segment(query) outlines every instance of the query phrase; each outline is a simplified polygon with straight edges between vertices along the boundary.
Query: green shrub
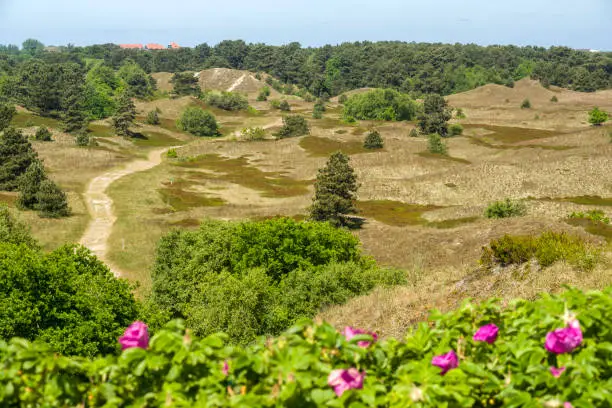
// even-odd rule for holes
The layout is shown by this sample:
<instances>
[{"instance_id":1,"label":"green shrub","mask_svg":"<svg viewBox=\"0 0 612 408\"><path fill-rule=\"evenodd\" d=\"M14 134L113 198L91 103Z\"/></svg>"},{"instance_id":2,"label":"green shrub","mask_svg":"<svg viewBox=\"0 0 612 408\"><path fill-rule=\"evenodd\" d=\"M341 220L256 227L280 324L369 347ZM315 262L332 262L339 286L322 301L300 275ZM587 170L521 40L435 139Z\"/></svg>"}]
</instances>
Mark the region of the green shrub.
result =
<instances>
[{"instance_id":1,"label":"green shrub","mask_svg":"<svg viewBox=\"0 0 612 408\"><path fill-rule=\"evenodd\" d=\"M323 114L326 110L325 103L321 100L316 103L315 104L313 108L313 115L312 113L313 118L317 119L321 119L323 116Z\"/></svg>"},{"instance_id":2,"label":"green shrub","mask_svg":"<svg viewBox=\"0 0 612 408\"><path fill-rule=\"evenodd\" d=\"M243 140L254 141L258 141L265 140L265 131L263 128L259 127L253 127L251 128L244 128L241 132L241 137Z\"/></svg>"},{"instance_id":3,"label":"green shrub","mask_svg":"<svg viewBox=\"0 0 612 408\"><path fill-rule=\"evenodd\" d=\"M29 227L25 224L19 221L11 212L6 204L0 202L0 243L7 243L17 245L24 245L32 249L38 249L39 247L36 241L31 235Z\"/></svg>"},{"instance_id":4,"label":"green shrub","mask_svg":"<svg viewBox=\"0 0 612 408\"><path fill-rule=\"evenodd\" d=\"M270 106L274 109L279 109L280 107L280 101L278 100L271 100L270 102Z\"/></svg>"},{"instance_id":5,"label":"green shrub","mask_svg":"<svg viewBox=\"0 0 612 408\"><path fill-rule=\"evenodd\" d=\"M279 102L278 107L278 109L282 111L289 112L291 109L291 107L288 101L283 99L283 100Z\"/></svg>"},{"instance_id":6,"label":"green shrub","mask_svg":"<svg viewBox=\"0 0 612 408\"><path fill-rule=\"evenodd\" d=\"M52 141L52 134L47 127L39 127L36 132L34 138L35 140L40 141Z\"/></svg>"},{"instance_id":7,"label":"green shrub","mask_svg":"<svg viewBox=\"0 0 612 408\"><path fill-rule=\"evenodd\" d=\"M391 89L378 89L364 93L352 95L345 101L343 115L345 119L352 117L359 120L378 120L395 121L412 120L416 117L417 109L417 104L407 94L403 94Z\"/></svg>"},{"instance_id":8,"label":"green shrub","mask_svg":"<svg viewBox=\"0 0 612 408\"><path fill-rule=\"evenodd\" d=\"M177 153L176 149L172 148L167 151L166 156L168 158L176 158L178 157L178 153Z\"/></svg>"},{"instance_id":9,"label":"green shrub","mask_svg":"<svg viewBox=\"0 0 612 408\"><path fill-rule=\"evenodd\" d=\"M280 139L284 138L295 137L309 134L309 127L307 122L305 118L299 115L288 115L283 117L283 127L276 133L276 137Z\"/></svg>"},{"instance_id":10,"label":"green shrub","mask_svg":"<svg viewBox=\"0 0 612 408\"><path fill-rule=\"evenodd\" d=\"M526 208L525 204L521 201L517 200L512 200L506 197L506 199L489 204L485 211L485 217L487 218L496 219L512 217L523 216L526 212Z\"/></svg>"},{"instance_id":11,"label":"green shrub","mask_svg":"<svg viewBox=\"0 0 612 408\"><path fill-rule=\"evenodd\" d=\"M438 134L435 133L428 136L428 150L430 153L443 155L447 155L448 151L447 145Z\"/></svg>"},{"instance_id":12,"label":"green shrub","mask_svg":"<svg viewBox=\"0 0 612 408\"><path fill-rule=\"evenodd\" d=\"M584 219L589 220L593 222L600 222L606 224L610 224L610 220L603 211L599 210L592 210L585 212L572 212L567 218L574 219Z\"/></svg>"},{"instance_id":13,"label":"green shrub","mask_svg":"<svg viewBox=\"0 0 612 408\"><path fill-rule=\"evenodd\" d=\"M70 216L71 212L70 208L67 202L66 194L52 181L47 179L41 181L39 190L36 197L38 203L37 208L39 211L39 216L43 218L58 218Z\"/></svg>"},{"instance_id":14,"label":"green shrub","mask_svg":"<svg viewBox=\"0 0 612 408\"><path fill-rule=\"evenodd\" d=\"M458 136L463 134L463 126L459 124L451 124L448 129L449 131L450 136Z\"/></svg>"},{"instance_id":15,"label":"green shrub","mask_svg":"<svg viewBox=\"0 0 612 408\"><path fill-rule=\"evenodd\" d=\"M152 110L154 111L150 111L147 115L145 122L150 125L159 125L160 123L160 121L158 113L156 110Z\"/></svg>"},{"instance_id":16,"label":"green shrub","mask_svg":"<svg viewBox=\"0 0 612 408\"><path fill-rule=\"evenodd\" d=\"M82 131L76 133L75 138L75 144L80 147L85 147L89 146L91 142L90 137L86 132Z\"/></svg>"},{"instance_id":17,"label":"green shrub","mask_svg":"<svg viewBox=\"0 0 612 408\"><path fill-rule=\"evenodd\" d=\"M238 93L232 92L206 92L202 97L206 104L225 110L229 111L233 111L246 110L249 106L248 99L243 95Z\"/></svg>"},{"instance_id":18,"label":"green shrub","mask_svg":"<svg viewBox=\"0 0 612 408\"><path fill-rule=\"evenodd\" d=\"M350 116L344 116L343 119L344 123L349 124L353 124L357 123L357 119L356 121L355 117L348 115Z\"/></svg>"},{"instance_id":19,"label":"green shrub","mask_svg":"<svg viewBox=\"0 0 612 408\"><path fill-rule=\"evenodd\" d=\"M269 87L265 86L260 91L257 97L257 101L267 101L268 97L270 96L271 92Z\"/></svg>"},{"instance_id":20,"label":"green shrub","mask_svg":"<svg viewBox=\"0 0 612 408\"><path fill-rule=\"evenodd\" d=\"M455 117L458 119L465 119L466 117L466 116L462 108L457 108L456 111Z\"/></svg>"},{"instance_id":21,"label":"green shrub","mask_svg":"<svg viewBox=\"0 0 612 408\"><path fill-rule=\"evenodd\" d=\"M564 261L581 270L592 270L600 259L600 251L584 242L582 238L565 233L545 232L538 236L520 236L506 235L498 239L491 241L488 247L483 247L480 263L486 266L492 266L498 264L503 266L514 265L520 265L534 258L543 267L549 266L559 261Z\"/></svg>"},{"instance_id":22,"label":"green shrub","mask_svg":"<svg viewBox=\"0 0 612 408\"><path fill-rule=\"evenodd\" d=\"M558 99L556 95L553 95L551 99L549 100L554 103L558 102Z\"/></svg>"},{"instance_id":23,"label":"green shrub","mask_svg":"<svg viewBox=\"0 0 612 408\"><path fill-rule=\"evenodd\" d=\"M341 104L345 104L348 99L348 98L346 94L341 94L338 98L338 102Z\"/></svg>"},{"instance_id":24,"label":"green shrub","mask_svg":"<svg viewBox=\"0 0 612 408\"><path fill-rule=\"evenodd\" d=\"M419 135L417 130L415 129L417 128L412 128L409 134L410 137L418 137Z\"/></svg>"},{"instance_id":25,"label":"green shrub","mask_svg":"<svg viewBox=\"0 0 612 408\"><path fill-rule=\"evenodd\" d=\"M384 142L381 136L380 136L379 132L375 131L373 131L366 136L364 142L364 148L369 149L382 149L384 146Z\"/></svg>"},{"instance_id":26,"label":"green shrub","mask_svg":"<svg viewBox=\"0 0 612 408\"><path fill-rule=\"evenodd\" d=\"M219 135L219 126L214 115L209 112L197 107L188 107L183 113L181 117L177 122L177 127L181 130L197 136L206 136L210 137Z\"/></svg>"},{"instance_id":27,"label":"green shrub","mask_svg":"<svg viewBox=\"0 0 612 408\"><path fill-rule=\"evenodd\" d=\"M530 109L532 107L529 99L524 99L522 103L521 104L521 109Z\"/></svg>"},{"instance_id":28,"label":"green shrub","mask_svg":"<svg viewBox=\"0 0 612 408\"><path fill-rule=\"evenodd\" d=\"M609 116L607 112L601 110L597 107L594 108L594 109L589 112L589 123L590 123L595 126L599 126L604 123L609 119Z\"/></svg>"}]
</instances>

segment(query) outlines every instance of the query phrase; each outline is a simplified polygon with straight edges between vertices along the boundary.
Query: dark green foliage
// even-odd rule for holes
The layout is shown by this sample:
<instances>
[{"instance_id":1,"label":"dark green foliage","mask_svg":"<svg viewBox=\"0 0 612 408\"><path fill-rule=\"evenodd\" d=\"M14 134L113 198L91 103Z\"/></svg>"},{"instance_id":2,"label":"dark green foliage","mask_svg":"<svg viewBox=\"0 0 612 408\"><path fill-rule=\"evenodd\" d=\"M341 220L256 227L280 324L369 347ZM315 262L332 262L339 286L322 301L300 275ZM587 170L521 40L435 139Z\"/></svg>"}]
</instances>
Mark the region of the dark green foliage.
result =
<instances>
[{"instance_id":1,"label":"dark green foliage","mask_svg":"<svg viewBox=\"0 0 612 408\"><path fill-rule=\"evenodd\" d=\"M450 136L458 136L463 134L463 126L462 126L459 124L452 124L448 127L449 135Z\"/></svg>"},{"instance_id":2,"label":"dark green foliage","mask_svg":"<svg viewBox=\"0 0 612 408\"><path fill-rule=\"evenodd\" d=\"M599 210L590 210L586 212L572 212L567 218L574 219L585 219L597 223L610 224L610 220L603 211Z\"/></svg>"},{"instance_id":3,"label":"dark green foliage","mask_svg":"<svg viewBox=\"0 0 612 408\"><path fill-rule=\"evenodd\" d=\"M423 134L437 134L442 137L448 136L448 122L452 116L452 109L449 108L445 99L442 96L435 94L425 96L422 112L419 113L418 120L418 126Z\"/></svg>"},{"instance_id":4,"label":"dark green foliage","mask_svg":"<svg viewBox=\"0 0 612 408\"><path fill-rule=\"evenodd\" d=\"M155 89L155 80L148 75L146 73L140 66L133 61L127 59L118 71L118 76L125 84L128 95L134 97L142 99L152 96Z\"/></svg>"},{"instance_id":5,"label":"dark green foliage","mask_svg":"<svg viewBox=\"0 0 612 408\"><path fill-rule=\"evenodd\" d=\"M91 119L103 119L111 116L115 113L116 107L116 101L114 97L115 93L119 87L120 81L117 77L113 69L104 65L95 65L87 74L84 89L85 108L88 114Z\"/></svg>"},{"instance_id":6,"label":"dark green foliage","mask_svg":"<svg viewBox=\"0 0 612 408\"><path fill-rule=\"evenodd\" d=\"M291 110L291 107L288 101L284 99L279 103L278 108L282 111L283 111L287 112Z\"/></svg>"},{"instance_id":7,"label":"dark green foliage","mask_svg":"<svg viewBox=\"0 0 612 408\"><path fill-rule=\"evenodd\" d=\"M86 132L82 131L79 131L75 136L75 144L80 147L85 147L90 146L91 142L91 138L90 137Z\"/></svg>"},{"instance_id":8,"label":"dark green foliage","mask_svg":"<svg viewBox=\"0 0 612 408\"><path fill-rule=\"evenodd\" d=\"M521 104L521 109L531 109L531 107L532 107L529 99L524 99L522 103Z\"/></svg>"},{"instance_id":9,"label":"dark green foliage","mask_svg":"<svg viewBox=\"0 0 612 408\"><path fill-rule=\"evenodd\" d=\"M118 135L126 137L130 135L129 127L133 125L136 115L136 110L135 105L131 98L127 92L123 92L117 100L116 104L117 108L115 114L112 118L112 125Z\"/></svg>"},{"instance_id":10,"label":"dark green foliage","mask_svg":"<svg viewBox=\"0 0 612 408\"><path fill-rule=\"evenodd\" d=\"M590 123L595 126L599 126L604 123L609 119L609 116L607 112L601 110L597 107L596 107L589 112L589 123Z\"/></svg>"},{"instance_id":11,"label":"dark green foliage","mask_svg":"<svg viewBox=\"0 0 612 408\"><path fill-rule=\"evenodd\" d=\"M466 116L462 108L457 108L456 111L455 117L458 119L465 119L466 117Z\"/></svg>"},{"instance_id":12,"label":"dark green foliage","mask_svg":"<svg viewBox=\"0 0 612 408\"><path fill-rule=\"evenodd\" d=\"M41 184L47 177L42 163L38 160L35 160L28 168L24 174L19 177L18 186L19 195L17 201L17 205L20 209L29 210L36 210L38 207L38 194L40 190Z\"/></svg>"},{"instance_id":13,"label":"dark green foliage","mask_svg":"<svg viewBox=\"0 0 612 408\"><path fill-rule=\"evenodd\" d=\"M186 95L198 96L201 92L197 77L195 77L193 73L189 72L178 72L173 75L170 82L173 84L173 91L176 96L188 96Z\"/></svg>"},{"instance_id":14,"label":"dark green foliage","mask_svg":"<svg viewBox=\"0 0 612 408\"><path fill-rule=\"evenodd\" d=\"M233 111L246 110L249 106L248 99L243 95L239 93L233 92L209 92L203 95L203 99L206 104L225 110L229 111Z\"/></svg>"},{"instance_id":15,"label":"dark green foliage","mask_svg":"<svg viewBox=\"0 0 612 408\"><path fill-rule=\"evenodd\" d=\"M17 245L24 245L35 250L40 249L37 243L30 233L28 226L17 219L11 213L7 205L2 203L0 206L0 243L7 243Z\"/></svg>"},{"instance_id":16,"label":"dark green foliage","mask_svg":"<svg viewBox=\"0 0 612 408\"><path fill-rule=\"evenodd\" d=\"M85 248L74 246L63 247L49 254L42 254L23 246L0 243L0 337L6 339L16 336L49 344L52 350L69 355L93 356L102 353L114 353L118 351L117 339L126 327L138 317L138 308L128 283L115 279L110 271Z\"/></svg>"},{"instance_id":17,"label":"dark green foliage","mask_svg":"<svg viewBox=\"0 0 612 408\"><path fill-rule=\"evenodd\" d=\"M304 117L299 115L288 115L283 117L283 127L276 133L276 137L280 139L284 138L295 137L309 134L310 130L309 129L308 123Z\"/></svg>"},{"instance_id":18,"label":"dark green foliage","mask_svg":"<svg viewBox=\"0 0 612 408\"><path fill-rule=\"evenodd\" d=\"M268 97L270 96L271 92L269 87L265 86L260 91L257 97L257 101L267 101Z\"/></svg>"},{"instance_id":19,"label":"dark green foliage","mask_svg":"<svg viewBox=\"0 0 612 408\"><path fill-rule=\"evenodd\" d=\"M21 131L8 127L0 137L0 174L0 190L13 191L18 188L18 179L37 158L37 154L33 149L31 144Z\"/></svg>"},{"instance_id":20,"label":"dark green foliage","mask_svg":"<svg viewBox=\"0 0 612 408\"><path fill-rule=\"evenodd\" d=\"M38 207L40 217L45 218L58 218L70 216L70 209L68 205L65 193L52 181L47 178L40 183L40 188L37 194Z\"/></svg>"},{"instance_id":21,"label":"dark green foliage","mask_svg":"<svg viewBox=\"0 0 612 408\"><path fill-rule=\"evenodd\" d=\"M494 203L489 204L485 211L485 217L495 219L513 217L521 216L525 215L526 211L525 205L522 201L514 200L507 198L505 200L493 202Z\"/></svg>"},{"instance_id":22,"label":"dark green foliage","mask_svg":"<svg viewBox=\"0 0 612 408\"><path fill-rule=\"evenodd\" d=\"M419 136L418 132L416 128L412 128L410 132L409 131L409 136L412 137L417 137Z\"/></svg>"},{"instance_id":23,"label":"dark green foliage","mask_svg":"<svg viewBox=\"0 0 612 408\"><path fill-rule=\"evenodd\" d=\"M565 233L545 232L538 236L520 236L506 235L490 242L489 247L483 247L480 261L482 265L489 267L496 265L506 266L511 265L519 265L527 262L532 259L537 260L540 266L547 267L559 261L565 261L577 268L583 270L590 270L596 265L600 258L599 250L586 244L582 238Z\"/></svg>"},{"instance_id":24,"label":"dark green foliage","mask_svg":"<svg viewBox=\"0 0 612 408\"><path fill-rule=\"evenodd\" d=\"M346 118L352 117L359 120L378 120L395 121L412 120L415 118L417 110L417 104L407 95L391 89L377 89L367 92L353 95L345 101L343 115Z\"/></svg>"},{"instance_id":25,"label":"dark green foliage","mask_svg":"<svg viewBox=\"0 0 612 408\"><path fill-rule=\"evenodd\" d=\"M313 111L313 115L312 113L313 118L317 119L321 119L323 117L323 113L326 111L326 107L324 102L321 99L314 104Z\"/></svg>"},{"instance_id":26,"label":"dark green foliage","mask_svg":"<svg viewBox=\"0 0 612 408\"><path fill-rule=\"evenodd\" d=\"M16 113L15 107L11 105L5 104L0 104L0 133L9 126L13 118Z\"/></svg>"},{"instance_id":27,"label":"dark green foliage","mask_svg":"<svg viewBox=\"0 0 612 408\"><path fill-rule=\"evenodd\" d=\"M166 154L166 157L169 158L176 158L178 157L178 153L177 153L176 149L169 149Z\"/></svg>"},{"instance_id":28,"label":"dark green foliage","mask_svg":"<svg viewBox=\"0 0 612 408\"><path fill-rule=\"evenodd\" d=\"M158 113L155 109L154 111L150 111L147 115L146 119L146 123L150 125L159 125L160 123L160 121Z\"/></svg>"},{"instance_id":29,"label":"dark green foliage","mask_svg":"<svg viewBox=\"0 0 612 408\"><path fill-rule=\"evenodd\" d=\"M358 213L354 205L357 197L357 191L359 187L355 173L353 169L350 165L350 158L341 152L337 152L332 154L330 158L324 167L318 171L315 187L315 194L313 198L313 203L310 209L310 219L317 221L326 221L337 227L352 227L356 222L347 215Z\"/></svg>"},{"instance_id":30,"label":"dark green foliage","mask_svg":"<svg viewBox=\"0 0 612 408\"><path fill-rule=\"evenodd\" d=\"M436 133L428 135L428 150L430 153L443 155L447 155L448 151L448 148L444 140Z\"/></svg>"},{"instance_id":31,"label":"dark green foliage","mask_svg":"<svg viewBox=\"0 0 612 408\"><path fill-rule=\"evenodd\" d=\"M197 136L206 136L210 137L219 135L219 128L215 116L210 112L197 107L188 107L183 113L181 117L177 122L177 127L182 130Z\"/></svg>"},{"instance_id":32,"label":"dark green foliage","mask_svg":"<svg viewBox=\"0 0 612 408\"><path fill-rule=\"evenodd\" d=\"M551 99L549 100L554 103L558 102L558 99L556 95L553 95Z\"/></svg>"},{"instance_id":33,"label":"dark green foliage","mask_svg":"<svg viewBox=\"0 0 612 408\"><path fill-rule=\"evenodd\" d=\"M341 94L338 98L338 102L341 104L345 104L348 99L348 98L346 94Z\"/></svg>"},{"instance_id":34,"label":"dark green foliage","mask_svg":"<svg viewBox=\"0 0 612 408\"><path fill-rule=\"evenodd\" d=\"M384 142L381 136L378 131L373 131L368 134L365 138L364 143L364 148L369 149L382 149L384 146Z\"/></svg>"},{"instance_id":35,"label":"dark green foliage","mask_svg":"<svg viewBox=\"0 0 612 408\"><path fill-rule=\"evenodd\" d=\"M86 111L86 105L84 89L85 78L85 74L79 66L71 66L63 72L62 78L63 86L62 90L61 107L62 111L61 116L63 128L64 131L70 133L81 131L87 127L88 114Z\"/></svg>"},{"instance_id":36,"label":"dark green foliage","mask_svg":"<svg viewBox=\"0 0 612 408\"><path fill-rule=\"evenodd\" d=\"M37 129L34 138L37 141L52 141L52 134L47 127L42 126Z\"/></svg>"}]
</instances>

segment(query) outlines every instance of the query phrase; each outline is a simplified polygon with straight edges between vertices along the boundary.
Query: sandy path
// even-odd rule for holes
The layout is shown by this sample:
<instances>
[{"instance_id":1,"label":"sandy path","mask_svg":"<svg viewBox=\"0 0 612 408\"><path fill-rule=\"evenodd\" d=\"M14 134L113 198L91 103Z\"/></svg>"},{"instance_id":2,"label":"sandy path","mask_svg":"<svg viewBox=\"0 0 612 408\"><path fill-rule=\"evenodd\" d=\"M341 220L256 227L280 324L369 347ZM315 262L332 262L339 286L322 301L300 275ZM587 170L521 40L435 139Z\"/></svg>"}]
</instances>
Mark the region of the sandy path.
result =
<instances>
[{"instance_id":1,"label":"sandy path","mask_svg":"<svg viewBox=\"0 0 612 408\"><path fill-rule=\"evenodd\" d=\"M161 163L161 156L168 148L156 149L150 152L146 160L138 160L131 162L123 168L112 170L93 179L88 186L87 190L84 194L84 198L89 212L92 218L87 229L79 243L88 248L101 260L106 263L116 276L122 276L121 271L117 268L109 263L107 256L107 245L116 217L112 211L113 201L106 193L107 188L115 181L125 176L152 168Z\"/></svg>"},{"instance_id":2,"label":"sandy path","mask_svg":"<svg viewBox=\"0 0 612 408\"><path fill-rule=\"evenodd\" d=\"M246 79L247 75L248 74L244 74L236 80L227 90L227 92L231 92L234 90Z\"/></svg>"}]
</instances>

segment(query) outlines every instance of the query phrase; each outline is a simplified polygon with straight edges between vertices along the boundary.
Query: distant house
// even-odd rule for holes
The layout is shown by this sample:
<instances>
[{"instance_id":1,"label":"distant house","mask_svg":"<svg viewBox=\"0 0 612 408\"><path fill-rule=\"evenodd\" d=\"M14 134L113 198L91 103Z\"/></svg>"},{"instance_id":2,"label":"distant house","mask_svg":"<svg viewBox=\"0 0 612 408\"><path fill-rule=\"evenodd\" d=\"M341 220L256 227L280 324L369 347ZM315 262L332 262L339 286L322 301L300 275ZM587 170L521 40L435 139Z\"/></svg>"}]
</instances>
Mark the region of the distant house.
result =
<instances>
[{"instance_id":1,"label":"distant house","mask_svg":"<svg viewBox=\"0 0 612 408\"><path fill-rule=\"evenodd\" d=\"M171 42L168 46L169 49L179 49L181 48L177 43L173 42Z\"/></svg>"},{"instance_id":2,"label":"distant house","mask_svg":"<svg viewBox=\"0 0 612 408\"><path fill-rule=\"evenodd\" d=\"M119 47L122 49L144 49L143 45L141 44L119 44Z\"/></svg>"},{"instance_id":3,"label":"distant house","mask_svg":"<svg viewBox=\"0 0 612 408\"><path fill-rule=\"evenodd\" d=\"M147 44L145 48L148 50L160 50L165 49L165 47L159 44L153 43L149 43L151 44Z\"/></svg>"}]
</instances>

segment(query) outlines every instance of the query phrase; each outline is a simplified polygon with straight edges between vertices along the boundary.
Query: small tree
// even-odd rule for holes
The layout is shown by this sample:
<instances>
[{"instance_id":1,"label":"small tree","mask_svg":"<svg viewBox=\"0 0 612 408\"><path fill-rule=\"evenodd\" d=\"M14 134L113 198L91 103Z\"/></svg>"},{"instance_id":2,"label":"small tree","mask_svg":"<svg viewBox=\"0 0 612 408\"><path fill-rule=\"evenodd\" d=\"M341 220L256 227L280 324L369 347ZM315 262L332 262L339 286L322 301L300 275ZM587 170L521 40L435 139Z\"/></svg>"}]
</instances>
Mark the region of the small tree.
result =
<instances>
[{"instance_id":1,"label":"small tree","mask_svg":"<svg viewBox=\"0 0 612 408\"><path fill-rule=\"evenodd\" d=\"M594 109L589 112L589 120L588 118L589 123L590 123L595 126L599 126L604 123L609 119L609 116L607 112L601 110L597 107L594 108Z\"/></svg>"},{"instance_id":2,"label":"small tree","mask_svg":"<svg viewBox=\"0 0 612 408\"><path fill-rule=\"evenodd\" d=\"M451 124L449 127L449 132L450 136L457 136L462 135L463 131L463 127L459 124Z\"/></svg>"},{"instance_id":3,"label":"small tree","mask_svg":"<svg viewBox=\"0 0 612 408\"><path fill-rule=\"evenodd\" d=\"M373 131L366 136L364 142L364 148L369 149L382 149L384 146L384 142L381 136L380 136L379 132L375 131Z\"/></svg>"},{"instance_id":4,"label":"small tree","mask_svg":"<svg viewBox=\"0 0 612 408\"><path fill-rule=\"evenodd\" d=\"M0 104L0 133L9 126L13 118L16 113L16 110L14 106L6 104Z\"/></svg>"},{"instance_id":5,"label":"small tree","mask_svg":"<svg viewBox=\"0 0 612 408\"><path fill-rule=\"evenodd\" d=\"M344 104L348 99L347 95L345 94L343 94L338 97L338 101L340 104Z\"/></svg>"},{"instance_id":6,"label":"small tree","mask_svg":"<svg viewBox=\"0 0 612 408\"><path fill-rule=\"evenodd\" d=\"M36 132L34 138L35 140L40 141L52 141L52 134L47 127L39 127Z\"/></svg>"},{"instance_id":7,"label":"small tree","mask_svg":"<svg viewBox=\"0 0 612 408\"><path fill-rule=\"evenodd\" d=\"M18 179L37 158L37 154L33 149L31 144L21 131L17 130L12 127L8 127L0 137L0 190L13 191L18 188Z\"/></svg>"},{"instance_id":8,"label":"small tree","mask_svg":"<svg viewBox=\"0 0 612 408\"><path fill-rule=\"evenodd\" d=\"M150 125L159 125L160 123L160 121L158 113L156 110L152 110L154 111L151 111L147 114L146 123Z\"/></svg>"},{"instance_id":9,"label":"small tree","mask_svg":"<svg viewBox=\"0 0 612 408\"><path fill-rule=\"evenodd\" d=\"M305 135L309 133L309 127L307 122L303 116L297 115L288 115L283 118L283 126L276 135L279 139L291 137L295 137Z\"/></svg>"},{"instance_id":10,"label":"small tree","mask_svg":"<svg viewBox=\"0 0 612 408\"><path fill-rule=\"evenodd\" d=\"M412 128L410 132L409 131L409 136L412 137L418 137L418 130L417 132L416 128Z\"/></svg>"},{"instance_id":11,"label":"small tree","mask_svg":"<svg viewBox=\"0 0 612 408\"><path fill-rule=\"evenodd\" d=\"M287 112L291 110L291 107L287 100L282 100L279 104L278 109L282 110L280 111L285 111Z\"/></svg>"},{"instance_id":12,"label":"small tree","mask_svg":"<svg viewBox=\"0 0 612 408\"><path fill-rule=\"evenodd\" d=\"M123 92L117 100L117 110L115 114L112 118L112 125L118 135L126 137L130 135L129 127L133 125L136 115L136 108L134 103L127 92Z\"/></svg>"},{"instance_id":13,"label":"small tree","mask_svg":"<svg viewBox=\"0 0 612 408\"><path fill-rule=\"evenodd\" d=\"M31 164L23 175L19 177L18 186L19 195L17 201L17 205L20 209L27 210L36 210L38 206L38 195L42 182L47 179L43 165L38 159Z\"/></svg>"},{"instance_id":14,"label":"small tree","mask_svg":"<svg viewBox=\"0 0 612 408\"><path fill-rule=\"evenodd\" d=\"M313 115L312 113L313 118L317 119L321 119L323 117L323 113L327 110L326 109L324 102L321 100L314 104L313 111Z\"/></svg>"},{"instance_id":15,"label":"small tree","mask_svg":"<svg viewBox=\"0 0 612 408\"><path fill-rule=\"evenodd\" d=\"M521 104L521 109L530 109L532 107L529 99L524 99L522 103Z\"/></svg>"},{"instance_id":16,"label":"small tree","mask_svg":"<svg viewBox=\"0 0 612 408\"><path fill-rule=\"evenodd\" d=\"M315 195L313 199L313 203L310 209L310 219L317 221L328 221L333 225L338 227L343 226L351 226L355 223L346 215L352 214L356 214L357 210L354 205L359 187L355 173L349 162L349 157L341 152L337 152L332 154L325 167L319 170L315 185Z\"/></svg>"},{"instance_id":17,"label":"small tree","mask_svg":"<svg viewBox=\"0 0 612 408\"><path fill-rule=\"evenodd\" d=\"M462 108L457 108L456 111L455 117L458 119L465 119L466 117L466 116Z\"/></svg>"},{"instance_id":18,"label":"small tree","mask_svg":"<svg viewBox=\"0 0 612 408\"><path fill-rule=\"evenodd\" d=\"M33 249L38 249L38 245L35 239L31 236L29 228L14 217L7 206L3 202L0 206L0 242L18 245L23 244Z\"/></svg>"},{"instance_id":19,"label":"small tree","mask_svg":"<svg viewBox=\"0 0 612 408\"><path fill-rule=\"evenodd\" d=\"M558 99L556 95L553 95L550 101L554 103L558 102Z\"/></svg>"},{"instance_id":20,"label":"small tree","mask_svg":"<svg viewBox=\"0 0 612 408\"><path fill-rule=\"evenodd\" d=\"M428 136L428 150L430 153L443 155L447 155L448 149L446 144L438 134L433 133Z\"/></svg>"},{"instance_id":21,"label":"small tree","mask_svg":"<svg viewBox=\"0 0 612 408\"><path fill-rule=\"evenodd\" d=\"M495 219L512 217L523 216L526 212L526 207L522 201L514 200L507 198L505 200L493 202L494 203L489 204L485 211L485 217Z\"/></svg>"},{"instance_id":22,"label":"small tree","mask_svg":"<svg viewBox=\"0 0 612 408\"><path fill-rule=\"evenodd\" d=\"M267 101L267 100L271 93L270 89L267 85L260 90L260 91L257 97L257 101Z\"/></svg>"},{"instance_id":23,"label":"small tree","mask_svg":"<svg viewBox=\"0 0 612 408\"><path fill-rule=\"evenodd\" d=\"M89 135L88 135L86 131L79 131L75 136L75 144L80 147L86 147L90 145L91 143L91 139Z\"/></svg>"},{"instance_id":24,"label":"small tree","mask_svg":"<svg viewBox=\"0 0 612 408\"><path fill-rule=\"evenodd\" d=\"M48 179L41 182L37 197L39 213L40 217L47 218L58 218L70 216L70 209L68 205L65 193L52 181Z\"/></svg>"},{"instance_id":25,"label":"small tree","mask_svg":"<svg viewBox=\"0 0 612 408\"><path fill-rule=\"evenodd\" d=\"M260 141L265 139L265 131L263 128L259 127L253 127L251 128L244 128L241 132L241 137L243 140L254 141Z\"/></svg>"},{"instance_id":26,"label":"small tree","mask_svg":"<svg viewBox=\"0 0 612 408\"><path fill-rule=\"evenodd\" d=\"M63 130L68 133L74 133L82 130L86 128L88 118L85 109L85 104L84 95L80 86L71 86L66 92L66 94L62 103L64 109L62 117Z\"/></svg>"},{"instance_id":27,"label":"small tree","mask_svg":"<svg viewBox=\"0 0 612 408\"><path fill-rule=\"evenodd\" d=\"M198 78L191 72L187 72L183 73L175 73L170 81L173 85L173 91L175 95L180 96L191 95L196 96L200 94L201 90L198 82Z\"/></svg>"},{"instance_id":28,"label":"small tree","mask_svg":"<svg viewBox=\"0 0 612 408\"><path fill-rule=\"evenodd\" d=\"M431 134L435 133L443 137L447 136L448 132L447 124L452 116L452 109L449 108L445 99L441 95L435 94L430 94L425 97L423 106L423 110L418 117L418 125L423 134Z\"/></svg>"},{"instance_id":29,"label":"small tree","mask_svg":"<svg viewBox=\"0 0 612 408\"><path fill-rule=\"evenodd\" d=\"M214 115L213 114L198 107L188 107L183 113L181 117L177 122L177 126L179 129L197 136L219 136L219 126Z\"/></svg>"}]
</instances>

